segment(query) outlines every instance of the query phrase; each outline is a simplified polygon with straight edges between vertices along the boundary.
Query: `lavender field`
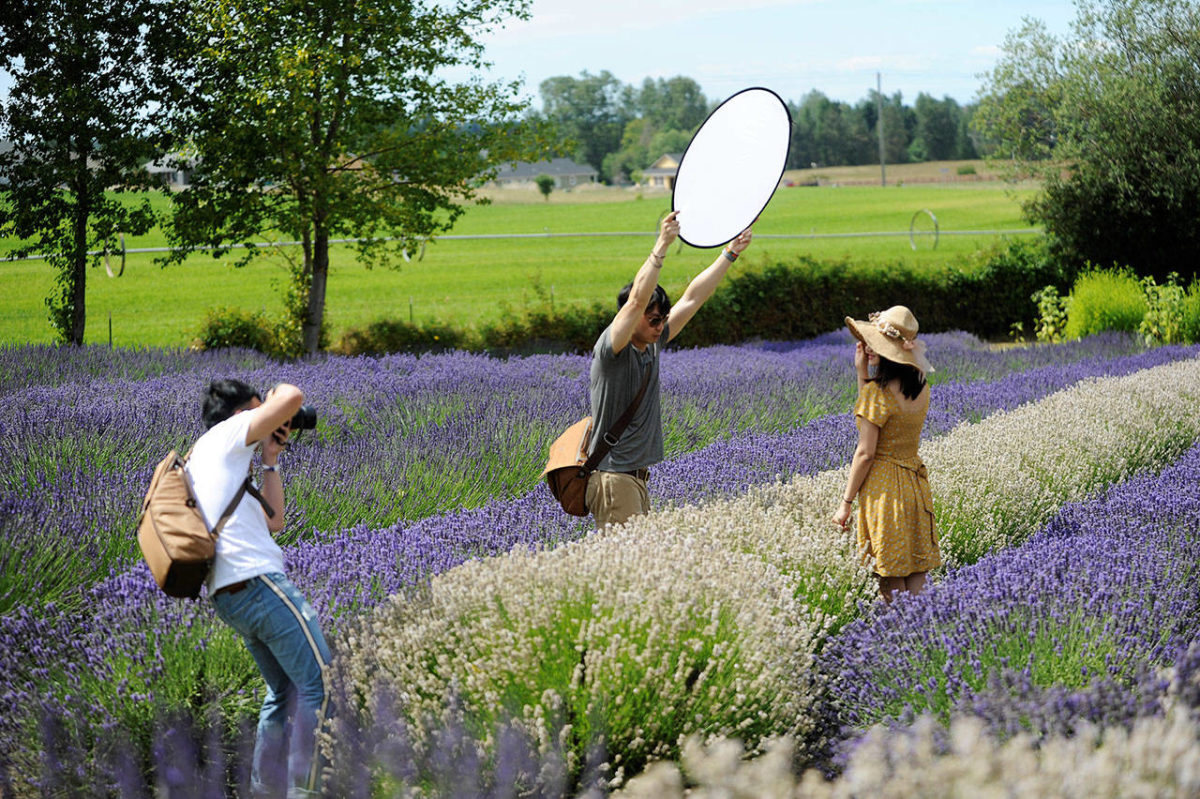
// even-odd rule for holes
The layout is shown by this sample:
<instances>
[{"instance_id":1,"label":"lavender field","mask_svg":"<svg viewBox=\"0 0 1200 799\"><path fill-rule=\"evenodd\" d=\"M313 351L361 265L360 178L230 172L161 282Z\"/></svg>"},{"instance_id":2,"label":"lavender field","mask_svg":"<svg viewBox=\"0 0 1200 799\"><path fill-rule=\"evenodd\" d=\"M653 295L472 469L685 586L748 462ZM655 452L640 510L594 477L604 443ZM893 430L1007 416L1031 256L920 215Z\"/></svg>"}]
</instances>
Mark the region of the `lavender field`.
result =
<instances>
[{"instance_id":1,"label":"lavender field","mask_svg":"<svg viewBox=\"0 0 1200 799\"><path fill-rule=\"evenodd\" d=\"M406 785L454 795L576 795L589 789L670 792L671 780L700 786L719 779L794 780L784 761L843 775L842 782L795 781L795 790L833 796L863 773L859 752L926 736L938 757L952 758L960 729L998 759L1014 741L1110 741L1155 722L1192 739L1178 757L1197 759L1198 646L1196 441L1200 440L1200 361L1196 347L1143 348L1133 337L1109 335L1051 347L993 350L961 333L927 337L937 371L923 454L930 468L944 553L951 563L928 595L882 610L852 554L851 540L828 525L855 441L850 338L839 333L804 342L674 351L663 358L667 460L651 476L656 512L602 535L560 512L537 479L549 440L586 411L587 359L573 355L499 359L463 354L272 363L254 354L0 347L0 698L0 795L99 792L140 797L165 780L201 796L235 791L244 779L245 729L258 710L260 683L252 660L206 604L162 597L139 562L132 526L153 465L169 447L185 448L201 432L198 397L210 378L234 376L265 388L280 380L299 384L319 410L321 424L286 456L288 572L317 608L334 647L339 708L326 741L331 795L404 793ZM740 740L748 760L730 759L724 738Z\"/></svg>"}]
</instances>

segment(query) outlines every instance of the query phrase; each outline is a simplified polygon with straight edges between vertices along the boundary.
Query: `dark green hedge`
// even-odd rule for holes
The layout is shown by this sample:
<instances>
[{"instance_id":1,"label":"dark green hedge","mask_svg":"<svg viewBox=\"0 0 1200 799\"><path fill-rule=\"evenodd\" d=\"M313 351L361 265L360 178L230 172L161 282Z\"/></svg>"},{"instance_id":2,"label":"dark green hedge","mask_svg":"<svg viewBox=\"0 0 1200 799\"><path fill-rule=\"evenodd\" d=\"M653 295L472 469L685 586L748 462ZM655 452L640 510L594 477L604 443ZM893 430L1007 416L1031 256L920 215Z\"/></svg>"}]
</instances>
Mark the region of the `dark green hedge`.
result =
<instances>
[{"instance_id":1,"label":"dark green hedge","mask_svg":"<svg viewBox=\"0 0 1200 799\"><path fill-rule=\"evenodd\" d=\"M1052 261L1042 240L1016 240L976 254L965 264L935 271L923 271L901 264L861 269L847 261L830 262L804 258L792 263L772 263L730 278L689 325L686 335L689 347L754 339L789 340L808 338L843 326L845 315L863 319L871 312L897 305L907 305L919 319L922 332L963 330L991 340L1009 337L1016 322L1030 330L1037 312L1030 295L1048 284L1067 291L1073 276Z\"/></svg>"},{"instance_id":2,"label":"dark green hedge","mask_svg":"<svg viewBox=\"0 0 1200 799\"><path fill-rule=\"evenodd\" d=\"M842 327L845 315L864 319L868 313L901 303L914 311L924 332L963 330L992 341L1010 337L1015 322L1032 331L1037 309L1030 295L1049 284L1066 294L1074 276L1051 257L1044 239L1013 239L976 254L960 265L926 272L903 264L863 266L844 261L821 261L809 258L760 264L730 276L688 326L678 344L689 347L754 340L792 340L808 338ZM505 314L499 322L474 330L454 331L444 325L423 326L384 321L346 333L332 349L347 354L433 349L450 346L501 353L544 351L588 351L615 311L610 305L596 303L589 306L541 307Z\"/></svg>"}]
</instances>

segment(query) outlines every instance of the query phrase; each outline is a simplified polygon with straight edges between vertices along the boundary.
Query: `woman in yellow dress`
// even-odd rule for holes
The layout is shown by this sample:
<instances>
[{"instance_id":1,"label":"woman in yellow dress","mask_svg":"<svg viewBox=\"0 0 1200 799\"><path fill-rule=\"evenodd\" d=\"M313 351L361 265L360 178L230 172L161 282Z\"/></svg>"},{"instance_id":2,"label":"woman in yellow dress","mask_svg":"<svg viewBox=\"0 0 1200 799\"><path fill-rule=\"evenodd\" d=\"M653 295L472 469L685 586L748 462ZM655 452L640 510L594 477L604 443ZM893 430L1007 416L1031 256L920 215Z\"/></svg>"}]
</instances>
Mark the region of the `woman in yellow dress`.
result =
<instances>
[{"instance_id":1,"label":"woman in yellow dress","mask_svg":"<svg viewBox=\"0 0 1200 799\"><path fill-rule=\"evenodd\" d=\"M832 521L845 530L857 497L857 540L859 553L878 579L881 597L889 603L897 590L917 594L925 587L927 571L942 564L934 526L933 505L926 469L918 454L919 437L929 408L930 392L925 376L934 370L925 357L925 342L917 340L918 322L907 307L895 306L885 311L871 314L868 321L845 320L850 331L857 339L855 357L858 391L855 413L859 436L842 501Z\"/></svg>"}]
</instances>

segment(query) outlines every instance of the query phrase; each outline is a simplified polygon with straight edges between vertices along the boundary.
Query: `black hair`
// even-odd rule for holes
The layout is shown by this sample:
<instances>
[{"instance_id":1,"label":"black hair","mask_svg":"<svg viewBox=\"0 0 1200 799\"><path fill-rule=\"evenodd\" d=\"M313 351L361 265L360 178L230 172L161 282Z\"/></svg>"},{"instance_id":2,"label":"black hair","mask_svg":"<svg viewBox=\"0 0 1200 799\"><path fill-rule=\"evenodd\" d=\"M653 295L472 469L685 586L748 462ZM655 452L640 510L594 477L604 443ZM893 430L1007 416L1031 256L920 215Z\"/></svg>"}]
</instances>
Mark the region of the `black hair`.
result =
<instances>
[{"instance_id":1,"label":"black hair","mask_svg":"<svg viewBox=\"0 0 1200 799\"><path fill-rule=\"evenodd\" d=\"M879 355L878 371L874 379L882 386L894 379L899 380L902 394L911 401L917 399L925 385L926 381L919 369L912 365L898 363Z\"/></svg>"},{"instance_id":2,"label":"black hair","mask_svg":"<svg viewBox=\"0 0 1200 799\"><path fill-rule=\"evenodd\" d=\"M255 398L261 398L258 391L241 381L234 379L213 380L207 389L203 404L202 417L206 430L229 418L239 408Z\"/></svg>"},{"instance_id":3,"label":"black hair","mask_svg":"<svg viewBox=\"0 0 1200 799\"><path fill-rule=\"evenodd\" d=\"M669 313L671 306L671 301L662 286L656 285L654 292L647 306L647 311L657 308L660 314L665 315ZM633 283L631 282L623 287L618 295L618 308L623 307L632 291Z\"/></svg>"}]
</instances>

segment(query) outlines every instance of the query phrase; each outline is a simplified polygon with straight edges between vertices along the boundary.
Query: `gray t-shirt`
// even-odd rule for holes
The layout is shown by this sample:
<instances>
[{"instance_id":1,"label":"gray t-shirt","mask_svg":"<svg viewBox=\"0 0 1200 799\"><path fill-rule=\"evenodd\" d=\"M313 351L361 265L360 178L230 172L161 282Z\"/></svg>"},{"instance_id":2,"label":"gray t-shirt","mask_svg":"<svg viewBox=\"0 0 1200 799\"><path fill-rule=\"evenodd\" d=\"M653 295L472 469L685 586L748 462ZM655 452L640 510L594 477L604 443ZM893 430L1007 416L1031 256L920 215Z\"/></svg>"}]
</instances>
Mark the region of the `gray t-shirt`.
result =
<instances>
[{"instance_id":1,"label":"gray t-shirt","mask_svg":"<svg viewBox=\"0 0 1200 799\"><path fill-rule=\"evenodd\" d=\"M648 467L661 461L663 457L663 441L659 384L660 352L670 336L668 322L658 340L640 352L631 342L618 353L614 353L611 340L611 325L605 329L595 344L590 371L590 399L593 430L589 452L593 450L604 434L625 412L637 393L647 369L651 370L651 377L638 410L620 438L619 442L598 465L599 470L624 472Z\"/></svg>"}]
</instances>

